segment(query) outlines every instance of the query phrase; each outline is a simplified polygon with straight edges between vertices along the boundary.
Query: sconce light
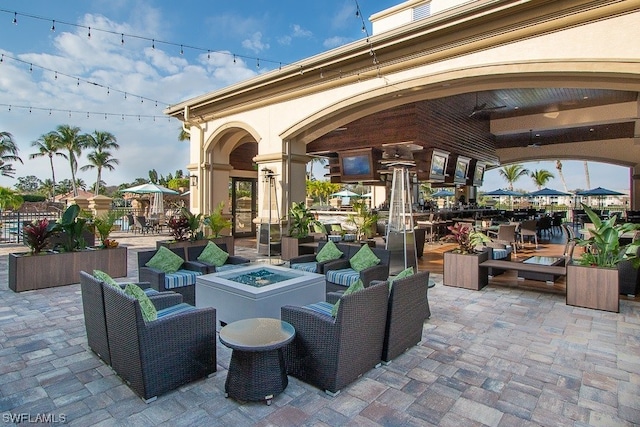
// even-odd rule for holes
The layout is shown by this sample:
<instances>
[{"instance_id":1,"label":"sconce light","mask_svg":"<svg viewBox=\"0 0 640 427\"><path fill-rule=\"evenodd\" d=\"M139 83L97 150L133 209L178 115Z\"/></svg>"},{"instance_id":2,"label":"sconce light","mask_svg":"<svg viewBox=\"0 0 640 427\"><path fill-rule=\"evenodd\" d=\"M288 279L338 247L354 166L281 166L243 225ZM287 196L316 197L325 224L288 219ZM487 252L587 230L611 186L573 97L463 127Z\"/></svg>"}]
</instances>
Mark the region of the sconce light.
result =
<instances>
[{"instance_id":1,"label":"sconce light","mask_svg":"<svg viewBox=\"0 0 640 427\"><path fill-rule=\"evenodd\" d=\"M198 183L198 176L196 175L191 175L190 178L190 185L193 187L197 187Z\"/></svg>"}]
</instances>

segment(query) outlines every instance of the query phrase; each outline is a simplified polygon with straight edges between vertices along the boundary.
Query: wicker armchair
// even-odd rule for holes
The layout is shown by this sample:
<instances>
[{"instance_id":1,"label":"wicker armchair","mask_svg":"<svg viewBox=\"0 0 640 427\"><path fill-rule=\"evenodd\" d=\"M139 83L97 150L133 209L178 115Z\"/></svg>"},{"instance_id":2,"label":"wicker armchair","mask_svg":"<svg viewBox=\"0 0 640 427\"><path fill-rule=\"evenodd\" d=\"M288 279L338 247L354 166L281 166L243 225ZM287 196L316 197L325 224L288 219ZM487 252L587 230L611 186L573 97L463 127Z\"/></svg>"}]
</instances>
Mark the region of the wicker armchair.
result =
<instances>
[{"instance_id":1,"label":"wicker armchair","mask_svg":"<svg viewBox=\"0 0 640 427\"><path fill-rule=\"evenodd\" d=\"M620 288L619 293L633 298L640 293L640 274L639 269L633 268L633 261L623 261L618 264L619 280L619 284ZM636 252L637 256L640 256L640 248Z\"/></svg>"},{"instance_id":2,"label":"wicker armchair","mask_svg":"<svg viewBox=\"0 0 640 427\"><path fill-rule=\"evenodd\" d=\"M429 271L423 271L407 277L394 281L389 295L387 317L381 361L387 363L421 341L424 322L431 315L428 298Z\"/></svg>"},{"instance_id":3,"label":"wicker armchair","mask_svg":"<svg viewBox=\"0 0 640 427\"><path fill-rule=\"evenodd\" d=\"M347 245L350 249L348 257L327 263L324 268L324 273L326 277L326 288L327 292L332 292L344 290L359 278L361 279L365 287L368 287L373 280L382 281L387 279L389 275L390 253L388 250L379 248L372 248L373 253L382 261L378 264L359 272L350 268L349 260L357 253L360 247L356 245Z\"/></svg>"},{"instance_id":4,"label":"wicker armchair","mask_svg":"<svg viewBox=\"0 0 640 427\"><path fill-rule=\"evenodd\" d=\"M281 307L281 318L294 326L296 333L294 340L284 349L288 373L333 395L371 369L379 365L383 344L388 301L388 285L381 283L343 297L335 318L304 307L287 306Z\"/></svg>"},{"instance_id":5,"label":"wicker armchair","mask_svg":"<svg viewBox=\"0 0 640 427\"><path fill-rule=\"evenodd\" d=\"M240 256L230 255L223 266L219 267L204 261L201 261L197 259L203 251L206 245L200 245L198 246L191 246L187 248L187 259L194 263L204 265L206 268L205 274L223 271L241 266L250 263L250 259ZM217 246L224 251L228 253L226 244L222 243L217 243Z\"/></svg>"},{"instance_id":6,"label":"wicker armchair","mask_svg":"<svg viewBox=\"0 0 640 427\"><path fill-rule=\"evenodd\" d=\"M207 267L202 264L191 261L185 261L176 273L167 274L160 270L150 267L146 267L146 263L156 254L156 250L138 252L138 274L140 282L149 282L152 287L160 292L167 291L173 291L182 294L185 303L195 306L195 289L196 277L207 272ZM184 248L172 248L171 250L185 260L185 253Z\"/></svg>"},{"instance_id":7,"label":"wicker armchair","mask_svg":"<svg viewBox=\"0 0 640 427\"><path fill-rule=\"evenodd\" d=\"M161 395L178 387L216 372L216 312L214 308L194 308L160 317L156 321L144 322L138 301L111 286L104 286L105 310L109 345L113 370L129 385L132 390L148 403Z\"/></svg>"},{"instance_id":8,"label":"wicker armchair","mask_svg":"<svg viewBox=\"0 0 640 427\"><path fill-rule=\"evenodd\" d=\"M80 279L84 318L88 344L91 350L99 356L106 364L111 365L111 359L107 331L104 303L104 294L103 287L109 286L92 275L80 270ZM182 302L182 295L172 292L164 292L160 293L154 290L155 294L149 294L150 298L157 310L166 308ZM149 283L137 283L137 285L144 289L149 289Z\"/></svg>"},{"instance_id":9,"label":"wicker armchair","mask_svg":"<svg viewBox=\"0 0 640 427\"><path fill-rule=\"evenodd\" d=\"M317 252L316 254L301 255L290 259L289 262L291 268L315 273L324 274L324 266L331 262L336 260L327 261L320 263L316 261ZM353 246L339 243L336 243L336 247L344 254L339 259L345 259L350 253ZM327 242L321 240L318 244L318 253L322 249Z\"/></svg>"}]
</instances>

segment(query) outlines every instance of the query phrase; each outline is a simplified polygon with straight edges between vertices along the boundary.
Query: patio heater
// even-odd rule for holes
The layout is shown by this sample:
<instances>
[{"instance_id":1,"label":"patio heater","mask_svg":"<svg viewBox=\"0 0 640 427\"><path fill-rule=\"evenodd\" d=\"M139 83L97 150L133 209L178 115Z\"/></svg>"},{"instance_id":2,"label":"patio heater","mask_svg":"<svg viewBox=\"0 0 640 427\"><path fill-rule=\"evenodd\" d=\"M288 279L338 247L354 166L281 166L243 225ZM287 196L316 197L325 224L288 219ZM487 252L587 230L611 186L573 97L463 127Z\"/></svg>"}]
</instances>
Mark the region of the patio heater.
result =
<instances>
[{"instance_id":1,"label":"patio heater","mask_svg":"<svg viewBox=\"0 0 640 427\"><path fill-rule=\"evenodd\" d=\"M257 246L258 253L267 255L270 260L273 253L277 251L278 256L280 254L279 247L281 233L280 226L280 216L277 196L276 181L277 176L272 170L265 167L261 170L263 173L263 194L267 195L266 199L267 203L267 223L265 224L264 220L265 216L262 216L257 242ZM274 221L277 227L274 231ZM263 207L263 214L265 210Z\"/></svg>"},{"instance_id":2,"label":"patio heater","mask_svg":"<svg viewBox=\"0 0 640 427\"><path fill-rule=\"evenodd\" d=\"M411 266L417 273L417 260L415 236L412 209L412 201L409 172L409 168L415 166L415 162L409 161L390 162L389 166L392 170L392 184L388 223L386 233L386 248L390 253L390 274L396 274Z\"/></svg>"}]
</instances>

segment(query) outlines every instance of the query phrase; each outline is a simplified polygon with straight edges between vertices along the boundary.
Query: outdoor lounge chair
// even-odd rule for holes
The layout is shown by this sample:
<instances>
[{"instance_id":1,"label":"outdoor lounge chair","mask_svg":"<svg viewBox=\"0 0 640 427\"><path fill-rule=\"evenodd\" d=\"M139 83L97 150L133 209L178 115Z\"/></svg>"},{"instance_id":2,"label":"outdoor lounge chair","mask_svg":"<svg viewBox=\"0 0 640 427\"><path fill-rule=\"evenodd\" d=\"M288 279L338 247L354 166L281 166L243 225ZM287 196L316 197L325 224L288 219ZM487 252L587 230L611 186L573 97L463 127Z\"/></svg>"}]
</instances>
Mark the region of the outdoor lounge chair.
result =
<instances>
[{"instance_id":1,"label":"outdoor lounge chair","mask_svg":"<svg viewBox=\"0 0 640 427\"><path fill-rule=\"evenodd\" d=\"M91 350L103 360L107 365L111 365L111 359L108 340L104 304L104 294L103 287L108 285L87 272L80 271L80 279L83 309L88 344ZM143 288L153 303L156 309L160 310L177 304L182 303L182 296L174 292L165 292L161 293L149 288L149 283L136 283L139 287Z\"/></svg>"},{"instance_id":2,"label":"outdoor lounge chair","mask_svg":"<svg viewBox=\"0 0 640 427\"><path fill-rule=\"evenodd\" d=\"M324 267L324 273L326 277L326 286L327 292L333 292L347 289L353 283L357 280L361 279L365 287L368 287L372 280L384 281L389 277L390 254L388 250L379 248L372 248L373 253L380 259L380 263L358 272L351 268L349 260L359 251L360 246L356 245L348 245L350 250L348 256L345 258L329 262Z\"/></svg>"},{"instance_id":3,"label":"outdoor lounge chair","mask_svg":"<svg viewBox=\"0 0 640 427\"><path fill-rule=\"evenodd\" d=\"M229 255L224 265L217 267L214 265L204 261L198 260L198 258L207 245L200 245L198 246L191 246L187 247L187 259L194 263L204 265L206 268L205 274L206 274L224 271L240 267L250 263L250 259L239 256ZM224 251L228 253L226 244L222 243L217 243L217 246Z\"/></svg>"},{"instance_id":4,"label":"outdoor lounge chair","mask_svg":"<svg viewBox=\"0 0 640 427\"><path fill-rule=\"evenodd\" d=\"M112 367L119 377L123 379L132 390L148 403L157 397L178 387L216 372L216 310L212 308L195 308L182 303L177 311L164 315L159 314L156 320L145 322L138 300L111 286L103 286L108 339L111 356Z\"/></svg>"},{"instance_id":5,"label":"outdoor lounge chair","mask_svg":"<svg viewBox=\"0 0 640 427\"><path fill-rule=\"evenodd\" d=\"M329 262L336 261L334 260L322 262L317 262L316 257L317 257L317 253L315 254L307 254L291 258L289 261L290 268L310 272L321 274L325 274L324 268ZM336 243L336 246L343 254L340 259L346 258L350 252L352 246L339 243ZM317 252L319 253L327 242L326 241L318 242L318 247Z\"/></svg>"},{"instance_id":6,"label":"outdoor lounge chair","mask_svg":"<svg viewBox=\"0 0 640 427\"><path fill-rule=\"evenodd\" d=\"M155 268L145 266L157 252L156 250L138 252L138 274L140 282L149 282L151 286L159 292L168 291L173 291L182 294L185 303L195 305L195 285L197 276L207 273L207 267L199 263L185 260L176 273L167 273ZM184 248L174 248L170 249L184 260L185 256Z\"/></svg>"},{"instance_id":7,"label":"outdoor lounge chair","mask_svg":"<svg viewBox=\"0 0 640 427\"><path fill-rule=\"evenodd\" d=\"M285 306L281 308L281 319L294 326L296 334L292 342L285 347L285 358L288 374L324 390L331 395L337 394L341 389L380 364L384 338L389 291L387 283L380 283L342 297L335 317L315 311L307 307Z\"/></svg>"}]
</instances>

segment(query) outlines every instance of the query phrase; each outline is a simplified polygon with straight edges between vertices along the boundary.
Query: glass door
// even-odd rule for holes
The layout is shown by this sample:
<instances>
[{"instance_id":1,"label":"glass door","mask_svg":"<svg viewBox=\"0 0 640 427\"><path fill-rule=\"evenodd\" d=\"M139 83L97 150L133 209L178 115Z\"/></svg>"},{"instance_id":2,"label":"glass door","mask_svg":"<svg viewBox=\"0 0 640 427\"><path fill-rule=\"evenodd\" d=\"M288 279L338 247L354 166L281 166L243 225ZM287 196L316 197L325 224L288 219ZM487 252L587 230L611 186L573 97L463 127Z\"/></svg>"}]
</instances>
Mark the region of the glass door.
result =
<instances>
[{"instance_id":1,"label":"glass door","mask_svg":"<svg viewBox=\"0 0 640 427\"><path fill-rule=\"evenodd\" d=\"M256 225L252 222L257 215L257 179L247 178L232 178L232 207L231 211L233 218L233 227L232 234L236 237L255 237L256 233Z\"/></svg>"}]
</instances>

